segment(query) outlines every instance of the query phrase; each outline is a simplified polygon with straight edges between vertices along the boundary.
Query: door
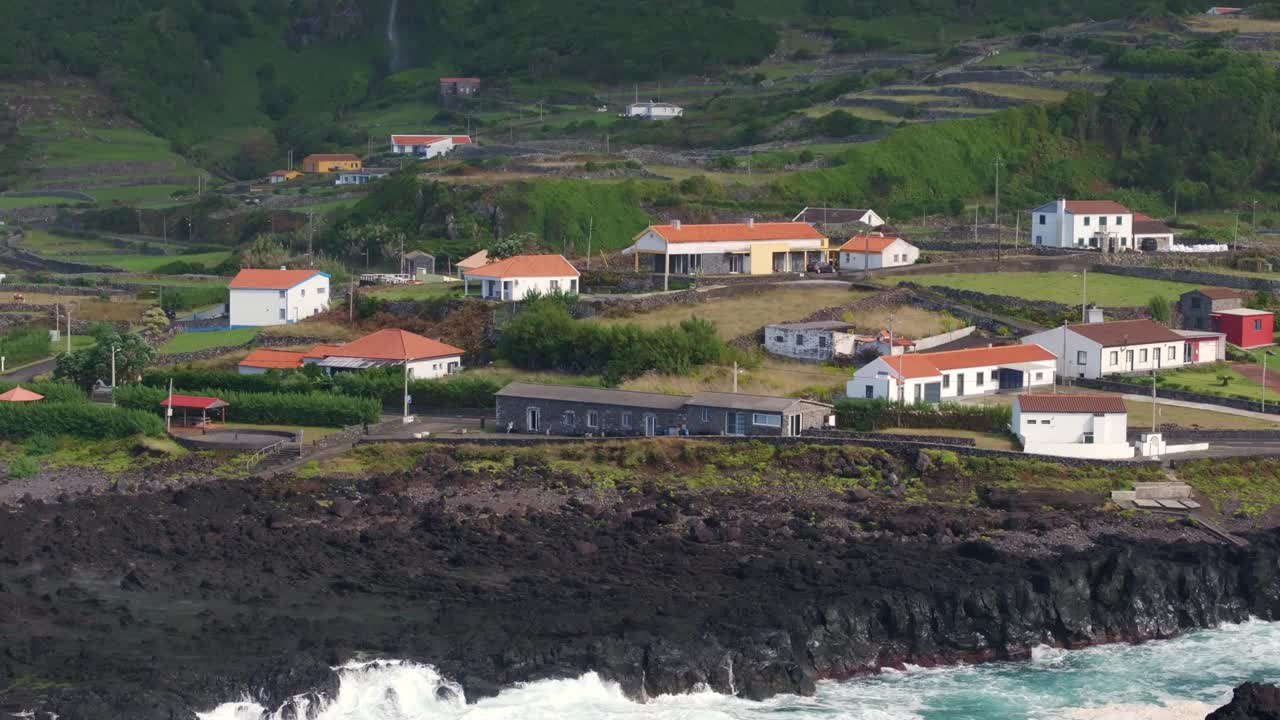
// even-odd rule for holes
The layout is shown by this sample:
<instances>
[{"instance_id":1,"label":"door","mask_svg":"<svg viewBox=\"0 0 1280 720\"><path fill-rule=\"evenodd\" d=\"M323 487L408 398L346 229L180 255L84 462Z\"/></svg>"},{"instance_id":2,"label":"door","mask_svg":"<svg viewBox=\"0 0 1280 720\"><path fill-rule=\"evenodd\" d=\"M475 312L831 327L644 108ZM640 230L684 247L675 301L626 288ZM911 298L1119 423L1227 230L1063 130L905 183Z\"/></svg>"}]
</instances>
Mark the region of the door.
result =
<instances>
[{"instance_id":1,"label":"door","mask_svg":"<svg viewBox=\"0 0 1280 720\"><path fill-rule=\"evenodd\" d=\"M648 437L652 437L656 435L656 416L649 414L644 415L644 434Z\"/></svg>"},{"instance_id":2,"label":"door","mask_svg":"<svg viewBox=\"0 0 1280 720\"><path fill-rule=\"evenodd\" d=\"M1011 369L1003 368L998 371L998 387L1002 390L1015 389L1023 387L1024 381L1024 375L1023 371Z\"/></svg>"},{"instance_id":3,"label":"door","mask_svg":"<svg viewBox=\"0 0 1280 720\"><path fill-rule=\"evenodd\" d=\"M956 377L957 379L957 396L965 396L965 375L962 373L957 373Z\"/></svg>"},{"instance_id":4,"label":"door","mask_svg":"<svg viewBox=\"0 0 1280 720\"><path fill-rule=\"evenodd\" d=\"M797 414L786 417L786 426L788 429L788 436L794 437L798 437L802 434L801 415Z\"/></svg>"},{"instance_id":5,"label":"door","mask_svg":"<svg viewBox=\"0 0 1280 720\"><path fill-rule=\"evenodd\" d=\"M787 259L787 253L783 252L776 252L772 254L772 272L782 272L785 270L785 266Z\"/></svg>"},{"instance_id":6,"label":"door","mask_svg":"<svg viewBox=\"0 0 1280 720\"><path fill-rule=\"evenodd\" d=\"M746 423L745 414L737 412L727 411L725 414L725 429L724 431L726 435L746 435Z\"/></svg>"},{"instance_id":7,"label":"door","mask_svg":"<svg viewBox=\"0 0 1280 720\"><path fill-rule=\"evenodd\" d=\"M1129 371L1132 372L1134 369L1134 350L1127 350L1126 352L1125 361Z\"/></svg>"},{"instance_id":8,"label":"door","mask_svg":"<svg viewBox=\"0 0 1280 720\"><path fill-rule=\"evenodd\" d=\"M502 299L508 301L514 300L513 295L513 282L508 280L509 281L502 281Z\"/></svg>"},{"instance_id":9,"label":"door","mask_svg":"<svg viewBox=\"0 0 1280 720\"><path fill-rule=\"evenodd\" d=\"M540 429L540 420L541 414L539 408L531 407L526 410L526 429L530 432L538 432Z\"/></svg>"}]
</instances>

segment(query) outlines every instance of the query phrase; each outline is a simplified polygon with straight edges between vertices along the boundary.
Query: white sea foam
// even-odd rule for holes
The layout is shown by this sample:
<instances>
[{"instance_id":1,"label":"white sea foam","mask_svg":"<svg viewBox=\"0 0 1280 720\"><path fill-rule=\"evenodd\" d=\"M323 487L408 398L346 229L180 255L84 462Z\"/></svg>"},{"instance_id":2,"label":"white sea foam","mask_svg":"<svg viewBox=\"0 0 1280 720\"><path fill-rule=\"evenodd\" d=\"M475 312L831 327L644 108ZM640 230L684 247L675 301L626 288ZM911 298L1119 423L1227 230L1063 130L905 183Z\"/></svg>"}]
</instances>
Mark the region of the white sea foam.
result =
<instances>
[{"instance_id":1,"label":"white sea foam","mask_svg":"<svg viewBox=\"0 0 1280 720\"><path fill-rule=\"evenodd\" d=\"M590 672L574 679L542 681L513 687L494 697L467 704L461 688L427 665L396 661L350 664L340 668L338 696L311 710L318 720L820 720L1197 720L1229 699L1232 687L1246 680L1280 681L1280 624L1255 621L1140 645L1116 645L1071 651L1039 646L1028 662L908 669L848 681L819 683L815 697L781 696L759 704L706 691L655 698L644 704L629 701L617 686ZM200 716L201 720L281 720L252 702L228 703Z\"/></svg>"}]
</instances>

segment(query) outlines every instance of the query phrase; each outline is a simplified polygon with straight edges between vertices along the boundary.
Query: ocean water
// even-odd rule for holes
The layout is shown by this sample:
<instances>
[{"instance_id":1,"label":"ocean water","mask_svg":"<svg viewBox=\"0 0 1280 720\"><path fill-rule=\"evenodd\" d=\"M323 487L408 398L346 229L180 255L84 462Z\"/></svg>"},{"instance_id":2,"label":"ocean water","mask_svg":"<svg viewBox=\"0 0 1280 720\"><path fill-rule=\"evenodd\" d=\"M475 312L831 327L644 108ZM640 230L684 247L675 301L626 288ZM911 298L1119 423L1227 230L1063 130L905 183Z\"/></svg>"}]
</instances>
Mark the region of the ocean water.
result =
<instances>
[{"instance_id":1,"label":"ocean water","mask_svg":"<svg viewBox=\"0 0 1280 720\"><path fill-rule=\"evenodd\" d=\"M820 684L814 697L785 696L758 703L706 692L656 698L646 703L631 702L613 685L590 673L575 679L536 682L508 689L496 697L466 705L459 687L429 666L393 660L350 664L338 669L340 686L337 697L312 710L320 720L1021 720L1198 720L1228 701L1233 687L1246 680L1280 682L1280 623L1255 621L1192 633L1173 640L1068 651L1038 647L1029 661L926 669L888 670L876 676ZM279 716L249 702L230 702L199 716L203 720L278 720Z\"/></svg>"}]
</instances>

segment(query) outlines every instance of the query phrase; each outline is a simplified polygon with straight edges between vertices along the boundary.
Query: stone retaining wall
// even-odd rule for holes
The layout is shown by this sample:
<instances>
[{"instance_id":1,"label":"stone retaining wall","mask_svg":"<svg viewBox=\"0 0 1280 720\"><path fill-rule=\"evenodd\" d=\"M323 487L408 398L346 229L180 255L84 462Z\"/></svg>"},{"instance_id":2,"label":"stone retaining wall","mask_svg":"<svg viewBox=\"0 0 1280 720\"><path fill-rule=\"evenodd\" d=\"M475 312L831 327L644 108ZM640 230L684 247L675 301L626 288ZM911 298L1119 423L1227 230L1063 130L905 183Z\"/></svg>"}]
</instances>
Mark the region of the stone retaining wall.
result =
<instances>
[{"instance_id":1,"label":"stone retaining wall","mask_svg":"<svg viewBox=\"0 0 1280 720\"><path fill-rule=\"evenodd\" d=\"M973 303L990 306L1014 307L1031 304L1056 314L1069 312L1078 313L1079 307L1043 300L1030 301L1024 298L985 293L942 286L927 286L926 290L963 303ZM1148 314L1145 308L1119 308L1109 307L1102 309L1109 318L1119 320L1146 319ZM911 283L902 283L906 287L921 287Z\"/></svg>"},{"instance_id":2,"label":"stone retaining wall","mask_svg":"<svg viewBox=\"0 0 1280 720\"><path fill-rule=\"evenodd\" d=\"M1214 405L1249 411L1280 415L1280 403L1269 403L1264 409L1258 401L1224 397L1181 390L1157 388L1158 398L1161 398ZM1139 395L1150 397L1152 387L1110 380L1071 378L1071 383L1083 387L1111 392Z\"/></svg>"},{"instance_id":3,"label":"stone retaining wall","mask_svg":"<svg viewBox=\"0 0 1280 720\"><path fill-rule=\"evenodd\" d=\"M1216 286L1255 291L1280 292L1280 280L1212 272L1212 271L1177 268L1099 264L1094 269L1099 272L1146 279L1172 281L1209 286Z\"/></svg>"}]
</instances>

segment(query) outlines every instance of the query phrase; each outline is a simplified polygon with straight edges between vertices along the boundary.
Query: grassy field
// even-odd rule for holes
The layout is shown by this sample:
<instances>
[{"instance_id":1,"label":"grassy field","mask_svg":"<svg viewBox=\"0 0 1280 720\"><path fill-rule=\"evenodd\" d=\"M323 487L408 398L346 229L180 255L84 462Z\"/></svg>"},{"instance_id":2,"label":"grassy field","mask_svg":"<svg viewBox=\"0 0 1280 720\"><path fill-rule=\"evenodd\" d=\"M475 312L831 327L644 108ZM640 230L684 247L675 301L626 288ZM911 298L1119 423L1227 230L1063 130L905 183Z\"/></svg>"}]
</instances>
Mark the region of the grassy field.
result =
<instances>
[{"instance_id":1,"label":"grassy field","mask_svg":"<svg viewBox=\"0 0 1280 720\"><path fill-rule=\"evenodd\" d=\"M1012 451L1017 449L1013 440L1010 436L1001 434L951 429L894 428L883 428L874 432L885 434L903 434L919 436L926 440L931 437L946 437L971 438L975 440L977 447L987 449Z\"/></svg>"},{"instance_id":2,"label":"grassy field","mask_svg":"<svg viewBox=\"0 0 1280 720\"><path fill-rule=\"evenodd\" d=\"M901 306L894 308L882 308L868 312L845 312L841 318L855 325L857 329L867 332L875 332L882 329L892 329L896 335L915 339L962 328L967 324L946 313L932 312L909 306Z\"/></svg>"},{"instance_id":3,"label":"grassy field","mask_svg":"<svg viewBox=\"0 0 1280 720\"><path fill-rule=\"evenodd\" d=\"M238 345L248 342L257 336L261 328L237 328L227 330L203 332L187 332L181 333L170 340L159 348L160 354L174 354L190 352L216 347Z\"/></svg>"},{"instance_id":4,"label":"grassy field","mask_svg":"<svg viewBox=\"0 0 1280 720\"><path fill-rule=\"evenodd\" d=\"M129 272L148 273L164 265L177 261L201 263L207 266L214 266L232 257L230 251L215 252L186 255L85 255L76 257L74 261L89 264L120 268ZM163 280L160 284L169 284Z\"/></svg>"},{"instance_id":5,"label":"grassy field","mask_svg":"<svg viewBox=\"0 0 1280 720\"><path fill-rule=\"evenodd\" d=\"M0 196L0 210L13 209L52 205L65 205L77 203L77 201L65 198L52 196L30 197L14 197Z\"/></svg>"},{"instance_id":6,"label":"grassy field","mask_svg":"<svg viewBox=\"0 0 1280 720\"><path fill-rule=\"evenodd\" d=\"M1081 303L1082 278L1075 273L1061 272L1012 272L1008 273L913 275L908 280L923 285L937 285L959 289L1074 305ZM1087 301L1103 307L1144 307L1151 297L1161 295L1175 302L1182 292L1198 288L1193 284L1143 279L1101 273L1090 273L1087 279Z\"/></svg>"},{"instance_id":7,"label":"grassy field","mask_svg":"<svg viewBox=\"0 0 1280 720\"><path fill-rule=\"evenodd\" d=\"M1192 391L1213 395L1242 398L1248 400L1260 400L1262 388L1258 382L1248 379L1243 375L1230 367L1213 365L1180 369L1161 372L1161 376L1165 381L1186 386ZM1280 402L1280 394L1273 389L1267 389L1265 398L1270 402ZM1280 371L1280 363L1268 363L1270 371ZM1218 376L1224 376L1232 378L1227 385L1223 386Z\"/></svg>"},{"instance_id":8,"label":"grassy field","mask_svg":"<svg viewBox=\"0 0 1280 720\"><path fill-rule=\"evenodd\" d=\"M986 68L1020 67L1052 65L1065 65L1071 63L1071 59L1065 56L1039 52L1032 50L1002 50L999 54L987 57L976 65Z\"/></svg>"},{"instance_id":9,"label":"grassy field","mask_svg":"<svg viewBox=\"0 0 1280 720\"><path fill-rule=\"evenodd\" d=\"M838 287L812 286L810 287L773 289L757 294L710 300L702 303L670 305L651 312L622 318L601 320L610 323L631 323L650 328L676 324L691 317L700 317L716 324L722 337L727 340L756 330L767 324L802 319L818 309L846 304L867 296L867 292L854 292Z\"/></svg>"},{"instance_id":10,"label":"grassy field","mask_svg":"<svg viewBox=\"0 0 1280 720\"><path fill-rule=\"evenodd\" d=\"M459 282L454 283L438 282L415 285L392 285L358 289L357 292L372 297L388 300L423 299L450 296L461 297L463 290L463 284ZM471 293L476 294L479 290L474 286Z\"/></svg>"},{"instance_id":11,"label":"grassy field","mask_svg":"<svg viewBox=\"0 0 1280 720\"><path fill-rule=\"evenodd\" d=\"M790 396L802 394L824 397L843 392L846 383L852 375L853 370L788 360L769 356L765 358L758 367L747 370L740 370L738 388L743 393L780 396ZM702 391L729 392L733 390L732 366L704 366L687 376L649 374L626 381L620 387L627 390L676 394L690 394Z\"/></svg>"},{"instance_id":12,"label":"grassy field","mask_svg":"<svg viewBox=\"0 0 1280 720\"><path fill-rule=\"evenodd\" d=\"M34 252L46 254L81 254L109 252L116 249L113 245L103 240L92 238L80 238L64 236L38 229L32 229L23 232L21 245Z\"/></svg>"},{"instance_id":13,"label":"grassy field","mask_svg":"<svg viewBox=\"0 0 1280 720\"><path fill-rule=\"evenodd\" d=\"M1059 102L1068 94L1064 91L1033 86L995 83L972 82L974 83L962 83L955 86L989 94L1032 102Z\"/></svg>"},{"instance_id":14,"label":"grassy field","mask_svg":"<svg viewBox=\"0 0 1280 720\"><path fill-rule=\"evenodd\" d=\"M1234 430L1267 429L1280 428L1280 420L1272 421L1195 408L1182 407L1156 402L1157 424L1175 424L1190 428ZM1147 429L1151 427L1153 405L1150 401L1125 399L1128 416L1129 428ZM965 400L977 404L1012 404L1014 395L992 395ZM1107 394L1075 387L1067 387L1064 392L1075 394Z\"/></svg>"}]
</instances>

